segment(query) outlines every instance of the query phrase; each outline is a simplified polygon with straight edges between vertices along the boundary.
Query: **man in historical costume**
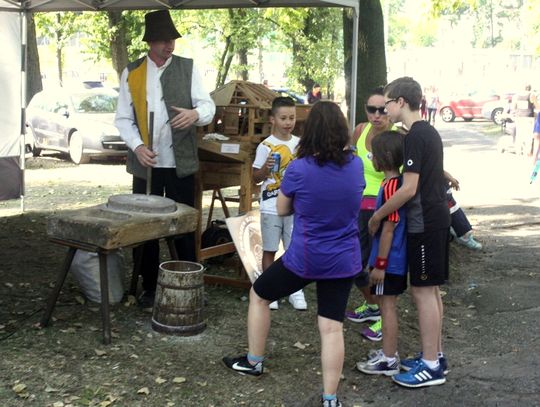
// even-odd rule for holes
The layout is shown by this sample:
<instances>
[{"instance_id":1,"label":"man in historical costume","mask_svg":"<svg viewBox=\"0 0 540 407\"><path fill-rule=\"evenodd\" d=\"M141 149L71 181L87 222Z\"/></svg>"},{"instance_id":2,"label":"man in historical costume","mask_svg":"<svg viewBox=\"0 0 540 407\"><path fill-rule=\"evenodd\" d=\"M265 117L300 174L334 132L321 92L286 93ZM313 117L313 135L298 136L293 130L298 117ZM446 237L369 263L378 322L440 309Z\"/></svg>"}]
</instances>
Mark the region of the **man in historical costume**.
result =
<instances>
[{"instance_id":1,"label":"man in historical costume","mask_svg":"<svg viewBox=\"0 0 540 407\"><path fill-rule=\"evenodd\" d=\"M203 85L201 77L194 65L193 60L173 55L175 40L181 36L176 29L168 10L146 13L144 39L149 45L148 55L128 64L121 75L118 104L115 124L128 147L127 170L133 177L133 193L146 193L147 173L151 171L151 194L167 197L177 202L193 206L195 199L195 174L199 167L195 126L202 126L211 122L215 113L215 105ZM139 299L140 306L147 309L153 306L159 263L159 243L156 239L134 250L142 250L141 272L143 291ZM195 233L190 233L176 239L176 249L181 260L195 261ZM141 255L134 252L134 256Z\"/></svg>"}]
</instances>

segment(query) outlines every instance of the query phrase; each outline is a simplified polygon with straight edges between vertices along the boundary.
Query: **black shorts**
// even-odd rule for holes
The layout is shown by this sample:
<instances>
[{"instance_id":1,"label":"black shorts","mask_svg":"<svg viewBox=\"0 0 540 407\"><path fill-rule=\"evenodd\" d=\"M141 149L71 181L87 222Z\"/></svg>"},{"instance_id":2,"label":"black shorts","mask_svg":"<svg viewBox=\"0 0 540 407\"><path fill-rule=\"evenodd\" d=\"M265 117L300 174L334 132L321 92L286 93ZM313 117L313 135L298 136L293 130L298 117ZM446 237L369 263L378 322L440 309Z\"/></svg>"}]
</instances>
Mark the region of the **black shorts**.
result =
<instances>
[{"instance_id":1,"label":"black shorts","mask_svg":"<svg viewBox=\"0 0 540 407\"><path fill-rule=\"evenodd\" d=\"M318 311L318 315L339 322L343 321L350 291L355 277L332 279L323 279L319 280L305 279L295 274L284 266L281 258L279 258L266 270L259 276L253 285L253 289L258 296L271 302L287 296L303 288L312 282L316 282Z\"/></svg>"},{"instance_id":2,"label":"black shorts","mask_svg":"<svg viewBox=\"0 0 540 407\"><path fill-rule=\"evenodd\" d=\"M436 286L444 284L448 280L449 262L449 233L448 228L438 230L420 233L409 233L407 236L407 251L410 280L411 286Z\"/></svg>"},{"instance_id":3,"label":"black shorts","mask_svg":"<svg viewBox=\"0 0 540 407\"><path fill-rule=\"evenodd\" d=\"M385 272L384 283L371 286L371 294L376 295L392 295L396 296L402 294L406 290L407 286L407 274L403 275L398 275Z\"/></svg>"}]
</instances>

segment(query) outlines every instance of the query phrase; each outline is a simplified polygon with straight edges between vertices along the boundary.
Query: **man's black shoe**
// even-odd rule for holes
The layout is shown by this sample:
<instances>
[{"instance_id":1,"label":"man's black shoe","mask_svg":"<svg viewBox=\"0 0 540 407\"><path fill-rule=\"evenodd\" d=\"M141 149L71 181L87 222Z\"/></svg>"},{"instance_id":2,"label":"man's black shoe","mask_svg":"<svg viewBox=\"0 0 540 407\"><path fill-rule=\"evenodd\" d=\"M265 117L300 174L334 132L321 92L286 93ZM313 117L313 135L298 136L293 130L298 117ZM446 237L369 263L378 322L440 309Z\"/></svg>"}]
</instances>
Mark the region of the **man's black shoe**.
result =
<instances>
[{"instance_id":1,"label":"man's black shoe","mask_svg":"<svg viewBox=\"0 0 540 407\"><path fill-rule=\"evenodd\" d=\"M141 294L138 299L138 306L144 310L149 310L151 311L153 307L155 298L155 291L150 291L144 290Z\"/></svg>"}]
</instances>

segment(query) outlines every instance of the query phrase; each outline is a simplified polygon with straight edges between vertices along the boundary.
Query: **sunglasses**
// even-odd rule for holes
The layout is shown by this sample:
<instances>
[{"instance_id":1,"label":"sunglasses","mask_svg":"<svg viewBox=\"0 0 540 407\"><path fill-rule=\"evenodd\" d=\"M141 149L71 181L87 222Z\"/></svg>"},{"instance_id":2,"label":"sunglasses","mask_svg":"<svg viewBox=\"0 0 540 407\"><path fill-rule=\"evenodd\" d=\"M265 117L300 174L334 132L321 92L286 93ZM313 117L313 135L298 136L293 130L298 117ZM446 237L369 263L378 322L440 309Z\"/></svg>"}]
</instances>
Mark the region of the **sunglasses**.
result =
<instances>
[{"instance_id":1,"label":"sunglasses","mask_svg":"<svg viewBox=\"0 0 540 407\"><path fill-rule=\"evenodd\" d=\"M365 107L367 112L371 114L376 114L374 113L379 112L380 115L386 115L387 113L386 108L385 106L379 107L370 105L366 105Z\"/></svg>"}]
</instances>

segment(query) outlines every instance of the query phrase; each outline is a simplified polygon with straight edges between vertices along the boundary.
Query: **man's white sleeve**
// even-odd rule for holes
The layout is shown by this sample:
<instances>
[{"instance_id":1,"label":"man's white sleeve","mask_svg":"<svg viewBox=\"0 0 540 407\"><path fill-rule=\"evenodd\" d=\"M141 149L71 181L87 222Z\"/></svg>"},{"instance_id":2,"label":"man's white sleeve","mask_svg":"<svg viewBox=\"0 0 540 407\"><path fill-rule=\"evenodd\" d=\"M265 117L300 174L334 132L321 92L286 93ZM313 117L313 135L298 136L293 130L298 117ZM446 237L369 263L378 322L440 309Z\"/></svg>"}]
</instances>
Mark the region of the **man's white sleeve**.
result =
<instances>
[{"instance_id":1,"label":"man's white sleeve","mask_svg":"<svg viewBox=\"0 0 540 407\"><path fill-rule=\"evenodd\" d=\"M122 73L120 80L120 84L116 115L115 118L115 125L118 129L120 133L120 137L125 141L127 146L133 151L140 145L143 144L142 138L136 125L132 104L132 100L127 80L128 74L127 67Z\"/></svg>"},{"instance_id":2,"label":"man's white sleeve","mask_svg":"<svg viewBox=\"0 0 540 407\"><path fill-rule=\"evenodd\" d=\"M199 118L195 123L196 126L203 126L210 123L214 117L216 108L214 103L204 86L201 75L193 64L191 92L192 104L197 112L198 112Z\"/></svg>"}]
</instances>

